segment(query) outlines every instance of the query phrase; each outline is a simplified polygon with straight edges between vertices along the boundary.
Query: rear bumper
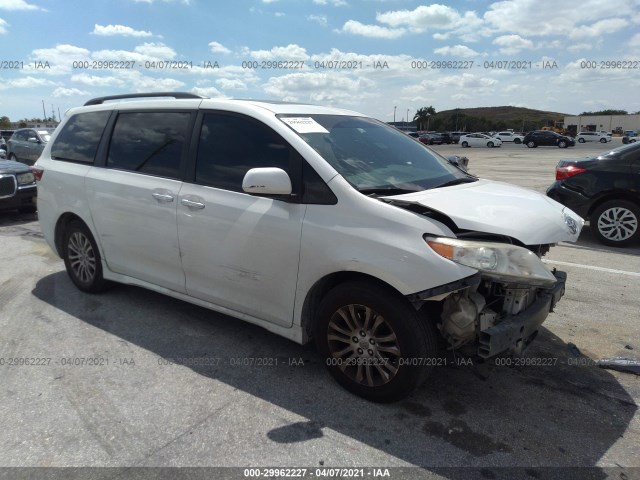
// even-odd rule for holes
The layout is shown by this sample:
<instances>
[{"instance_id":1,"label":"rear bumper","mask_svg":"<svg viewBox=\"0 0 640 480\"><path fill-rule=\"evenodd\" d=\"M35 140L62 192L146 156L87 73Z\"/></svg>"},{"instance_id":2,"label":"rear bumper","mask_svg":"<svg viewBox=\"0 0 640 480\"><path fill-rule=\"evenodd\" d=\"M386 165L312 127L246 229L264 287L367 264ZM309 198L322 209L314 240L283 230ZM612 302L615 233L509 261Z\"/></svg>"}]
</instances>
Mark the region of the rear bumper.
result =
<instances>
[{"instance_id":1,"label":"rear bumper","mask_svg":"<svg viewBox=\"0 0 640 480\"><path fill-rule=\"evenodd\" d=\"M591 204L591 200L583 195L567 188L563 185L561 181L555 181L546 191L547 196L567 207L585 219L588 217L589 208Z\"/></svg>"},{"instance_id":2,"label":"rear bumper","mask_svg":"<svg viewBox=\"0 0 640 480\"><path fill-rule=\"evenodd\" d=\"M530 344L537 334L539 328L565 292L565 285L567 276L565 272L553 271L557 280L554 286L540 292L538 298L525 310L516 315L509 315L496 325L480 332L479 336L478 357L489 358L506 352L519 353Z\"/></svg>"}]
</instances>

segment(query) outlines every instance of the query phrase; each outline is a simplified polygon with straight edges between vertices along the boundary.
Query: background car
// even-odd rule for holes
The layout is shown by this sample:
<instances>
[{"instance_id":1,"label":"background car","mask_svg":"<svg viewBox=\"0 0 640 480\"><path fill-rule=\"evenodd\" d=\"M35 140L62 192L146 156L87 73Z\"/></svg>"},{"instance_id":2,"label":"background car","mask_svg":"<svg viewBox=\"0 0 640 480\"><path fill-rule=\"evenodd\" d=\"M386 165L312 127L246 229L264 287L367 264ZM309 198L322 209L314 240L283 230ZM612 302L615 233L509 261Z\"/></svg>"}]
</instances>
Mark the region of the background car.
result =
<instances>
[{"instance_id":1,"label":"background car","mask_svg":"<svg viewBox=\"0 0 640 480\"><path fill-rule=\"evenodd\" d=\"M579 143L592 142L599 142L604 143L611 142L612 140L611 136L606 135L599 132L581 132L577 134L576 139Z\"/></svg>"},{"instance_id":2,"label":"background car","mask_svg":"<svg viewBox=\"0 0 640 480\"><path fill-rule=\"evenodd\" d=\"M22 212L35 212L37 191L35 179L30 167L18 162L7 160L0 160L0 210L6 210L17 209Z\"/></svg>"},{"instance_id":3,"label":"background car","mask_svg":"<svg viewBox=\"0 0 640 480\"><path fill-rule=\"evenodd\" d=\"M575 141L573 138L558 134L558 133L546 130L535 130L527 133L522 141L529 148L535 148L539 146L556 146L560 148L566 148L571 146L575 146Z\"/></svg>"},{"instance_id":4,"label":"background car","mask_svg":"<svg viewBox=\"0 0 640 480\"><path fill-rule=\"evenodd\" d=\"M498 138L491 137L488 135L480 133L474 133L461 136L459 142L462 147L487 147L491 148L495 147L499 147L502 145L502 141Z\"/></svg>"},{"instance_id":5,"label":"background car","mask_svg":"<svg viewBox=\"0 0 640 480\"><path fill-rule=\"evenodd\" d=\"M444 142L443 141L442 137L438 134L430 133L424 133L426 134L421 134L418 139L421 142L428 145L433 145L435 144L440 145Z\"/></svg>"},{"instance_id":6,"label":"background car","mask_svg":"<svg viewBox=\"0 0 640 480\"><path fill-rule=\"evenodd\" d=\"M460 136L467 134L467 132L461 132L455 131L457 132L449 132L449 134L451 138L453 143L457 143L459 142Z\"/></svg>"},{"instance_id":7,"label":"background car","mask_svg":"<svg viewBox=\"0 0 640 480\"><path fill-rule=\"evenodd\" d=\"M547 195L568 207L586 219L590 219L590 228L598 240L605 244L616 246L625 246L640 238L640 142L616 148L593 157L576 160L561 160L556 167L556 180L547 191Z\"/></svg>"},{"instance_id":8,"label":"background car","mask_svg":"<svg viewBox=\"0 0 640 480\"><path fill-rule=\"evenodd\" d=\"M39 129L31 128L17 129L7 143L7 157L12 160L24 163L28 165L33 165L38 159L50 137L53 130L40 128Z\"/></svg>"},{"instance_id":9,"label":"background car","mask_svg":"<svg viewBox=\"0 0 640 480\"><path fill-rule=\"evenodd\" d=\"M636 136L623 136L622 139L622 143L625 144L634 143L640 140L640 137Z\"/></svg>"},{"instance_id":10,"label":"background car","mask_svg":"<svg viewBox=\"0 0 640 480\"><path fill-rule=\"evenodd\" d=\"M498 133L494 134L494 138L499 138L503 142L512 142L515 144L521 144L525 136L512 132L508 131L498 132Z\"/></svg>"},{"instance_id":11,"label":"background car","mask_svg":"<svg viewBox=\"0 0 640 480\"><path fill-rule=\"evenodd\" d=\"M442 141L442 144L452 144L453 142L452 138L451 137L448 133L444 132L430 132L440 137Z\"/></svg>"}]
</instances>

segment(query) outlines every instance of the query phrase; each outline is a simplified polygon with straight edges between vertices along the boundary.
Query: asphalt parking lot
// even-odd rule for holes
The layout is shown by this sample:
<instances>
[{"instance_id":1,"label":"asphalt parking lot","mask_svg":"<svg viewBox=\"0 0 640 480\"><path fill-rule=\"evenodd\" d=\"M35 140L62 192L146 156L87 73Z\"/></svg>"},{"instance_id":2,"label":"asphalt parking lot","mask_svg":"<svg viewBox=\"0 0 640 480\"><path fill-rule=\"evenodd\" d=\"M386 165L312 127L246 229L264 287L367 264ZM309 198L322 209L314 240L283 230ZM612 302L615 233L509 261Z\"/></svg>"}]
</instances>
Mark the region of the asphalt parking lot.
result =
<instances>
[{"instance_id":1,"label":"asphalt parking lot","mask_svg":"<svg viewBox=\"0 0 640 480\"><path fill-rule=\"evenodd\" d=\"M567 293L545 324L536 342L517 361L441 367L413 397L393 405L375 405L348 394L329 377L311 346L299 346L261 329L213 312L136 287L118 286L96 297L75 290L62 265L43 240L36 216L0 212L0 359L0 467L108 467L112 469L64 470L60 478L131 478L149 471L137 467L244 467L238 470L183 470L194 478L250 478L245 467L308 467L307 477L327 467L362 467L367 478L376 474L372 467L389 468L390 478L638 478L640 474L640 376L597 367L598 360L625 358L640 362L640 243L624 250L599 245L586 226L577 244L561 243L546 256L548 264L568 273ZM604 149L601 145L588 144L565 150L549 147L529 149L521 145L464 149L456 145L433 147L442 154L464 154L470 158L470 172L482 177L517 184L543 192L553 180L557 159L584 156ZM54 476L59 471L0 469L0 478L31 477L41 471ZM41 359L33 365L10 364L8 359ZM271 359L266 367L251 359Z\"/></svg>"}]
</instances>

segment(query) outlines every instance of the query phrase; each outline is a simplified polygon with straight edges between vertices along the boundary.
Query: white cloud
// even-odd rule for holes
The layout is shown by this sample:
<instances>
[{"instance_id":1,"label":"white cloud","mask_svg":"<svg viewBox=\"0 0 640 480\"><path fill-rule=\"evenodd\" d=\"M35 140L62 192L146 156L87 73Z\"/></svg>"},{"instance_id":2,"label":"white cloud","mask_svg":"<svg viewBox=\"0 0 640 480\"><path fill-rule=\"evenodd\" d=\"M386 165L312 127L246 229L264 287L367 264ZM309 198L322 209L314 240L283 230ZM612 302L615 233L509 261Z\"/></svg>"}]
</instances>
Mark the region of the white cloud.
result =
<instances>
[{"instance_id":1,"label":"white cloud","mask_svg":"<svg viewBox=\"0 0 640 480\"><path fill-rule=\"evenodd\" d=\"M328 25L328 21L326 16L324 15L315 15L311 14L313 15L309 15L305 18L310 21L315 22L322 26L326 26Z\"/></svg>"},{"instance_id":2,"label":"white cloud","mask_svg":"<svg viewBox=\"0 0 640 480\"><path fill-rule=\"evenodd\" d=\"M74 61L83 61L89 58L90 51L84 48L68 44L59 44L52 48L34 49L30 56L30 60L40 62L48 62L51 68L45 69L37 70L37 74L60 75L71 73ZM29 66L32 72L35 72L32 65Z\"/></svg>"},{"instance_id":3,"label":"white cloud","mask_svg":"<svg viewBox=\"0 0 640 480\"><path fill-rule=\"evenodd\" d=\"M90 75L86 73L81 73L70 76L71 82L77 83L83 85L91 87L108 86L121 86L125 83L121 80L111 76L100 76Z\"/></svg>"},{"instance_id":4,"label":"white cloud","mask_svg":"<svg viewBox=\"0 0 640 480\"><path fill-rule=\"evenodd\" d=\"M348 20L343 26L341 31L347 33L372 38L394 39L400 37L405 33L405 29L397 29L384 27L376 25L366 25L354 20Z\"/></svg>"},{"instance_id":5,"label":"white cloud","mask_svg":"<svg viewBox=\"0 0 640 480\"><path fill-rule=\"evenodd\" d=\"M71 88L59 87L53 91L52 96L57 98L61 97L80 96L87 96L91 93L75 88Z\"/></svg>"},{"instance_id":6,"label":"white cloud","mask_svg":"<svg viewBox=\"0 0 640 480\"><path fill-rule=\"evenodd\" d=\"M231 50L225 47L225 46L218 42L214 41L213 41L208 44L208 45L212 53L218 53L227 54L231 53Z\"/></svg>"},{"instance_id":7,"label":"white cloud","mask_svg":"<svg viewBox=\"0 0 640 480\"><path fill-rule=\"evenodd\" d=\"M463 45L457 45L453 46L447 46L435 49L434 53L445 56L463 57L465 58L474 57L480 55L479 53L468 47Z\"/></svg>"},{"instance_id":8,"label":"white cloud","mask_svg":"<svg viewBox=\"0 0 640 480\"><path fill-rule=\"evenodd\" d=\"M140 30L136 30L131 27L122 25L106 25L106 26L95 24L92 34L102 36L120 36L143 37L148 37L153 36L152 32Z\"/></svg>"},{"instance_id":9,"label":"white cloud","mask_svg":"<svg viewBox=\"0 0 640 480\"><path fill-rule=\"evenodd\" d=\"M214 98L229 98L224 96L221 92L214 87L192 87L191 92L205 97Z\"/></svg>"},{"instance_id":10,"label":"white cloud","mask_svg":"<svg viewBox=\"0 0 640 480\"><path fill-rule=\"evenodd\" d=\"M319 5L327 5L340 6L344 6L348 5L346 1L342 0L313 0L313 3Z\"/></svg>"},{"instance_id":11,"label":"white cloud","mask_svg":"<svg viewBox=\"0 0 640 480\"><path fill-rule=\"evenodd\" d=\"M376 19L380 22L395 27L405 26L424 31L430 28L446 29L454 26L460 21L461 17L459 13L454 9L445 5L435 4L426 6L422 5L413 10L405 10L391 11L377 14Z\"/></svg>"},{"instance_id":12,"label":"white cloud","mask_svg":"<svg viewBox=\"0 0 640 480\"><path fill-rule=\"evenodd\" d=\"M498 37L494 39L493 44L497 45L502 48L499 49L499 53L507 55L512 55L518 53L523 50L531 50L533 47L533 42L520 36L520 35L513 34L511 35L505 35Z\"/></svg>"},{"instance_id":13,"label":"white cloud","mask_svg":"<svg viewBox=\"0 0 640 480\"><path fill-rule=\"evenodd\" d=\"M600 37L606 34L614 33L626 27L629 23L627 20L620 18L612 18L598 21L590 25L582 25L569 31L569 38L574 39Z\"/></svg>"},{"instance_id":14,"label":"white cloud","mask_svg":"<svg viewBox=\"0 0 640 480\"><path fill-rule=\"evenodd\" d=\"M45 10L37 5L30 4L23 0L0 0L0 10Z\"/></svg>"},{"instance_id":15,"label":"white cloud","mask_svg":"<svg viewBox=\"0 0 640 480\"><path fill-rule=\"evenodd\" d=\"M4 20L1 17L0 20L0 34L4 34L7 32L7 28L6 28L9 24Z\"/></svg>"},{"instance_id":16,"label":"white cloud","mask_svg":"<svg viewBox=\"0 0 640 480\"><path fill-rule=\"evenodd\" d=\"M46 86L52 86L56 85L56 83L41 77L38 78L30 76L15 79L8 81L0 82L0 90L5 90L11 88L26 88L24 89Z\"/></svg>"},{"instance_id":17,"label":"white cloud","mask_svg":"<svg viewBox=\"0 0 640 480\"><path fill-rule=\"evenodd\" d=\"M170 60L175 58L177 54L175 50L168 46L162 43L145 43L135 47L133 51L125 50L102 50L91 52L91 58L99 61L105 59L123 61L129 61L142 62L147 61Z\"/></svg>"},{"instance_id":18,"label":"white cloud","mask_svg":"<svg viewBox=\"0 0 640 480\"><path fill-rule=\"evenodd\" d=\"M238 79L234 79L223 78L216 80L216 84L220 86L222 89L229 90L247 90L247 87L246 83Z\"/></svg>"},{"instance_id":19,"label":"white cloud","mask_svg":"<svg viewBox=\"0 0 640 480\"><path fill-rule=\"evenodd\" d=\"M132 0L136 3L144 3L152 5L150 4L156 3L159 1L165 3L181 3L187 5L190 3L190 0Z\"/></svg>"},{"instance_id":20,"label":"white cloud","mask_svg":"<svg viewBox=\"0 0 640 480\"><path fill-rule=\"evenodd\" d=\"M253 58L259 60L305 60L309 58L306 49L296 44L290 44L285 47L274 47L269 50L262 50L250 51L249 55Z\"/></svg>"},{"instance_id":21,"label":"white cloud","mask_svg":"<svg viewBox=\"0 0 640 480\"><path fill-rule=\"evenodd\" d=\"M355 77L337 72L317 73L308 73L293 73L275 77L271 77L263 87L265 92L272 97L286 101L308 101L329 104L351 104L356 98L360 100L367 96L366 92L372 88L373 84L370 80Z\"/></svg>"},{"instance_id":22,"label":"white cloud","mask_svg":"<svg viewBox=\"0 0 640 480\"><path fill-rule=\"evenodd\" d=\"M127 87L129 89L136 92L153 91L175 91L185 86L185 83L179 80L171 78L160 78L142 74L140 71L134 70L114 70L114 76L122 81Z\"/></svg>"}]
</instances>

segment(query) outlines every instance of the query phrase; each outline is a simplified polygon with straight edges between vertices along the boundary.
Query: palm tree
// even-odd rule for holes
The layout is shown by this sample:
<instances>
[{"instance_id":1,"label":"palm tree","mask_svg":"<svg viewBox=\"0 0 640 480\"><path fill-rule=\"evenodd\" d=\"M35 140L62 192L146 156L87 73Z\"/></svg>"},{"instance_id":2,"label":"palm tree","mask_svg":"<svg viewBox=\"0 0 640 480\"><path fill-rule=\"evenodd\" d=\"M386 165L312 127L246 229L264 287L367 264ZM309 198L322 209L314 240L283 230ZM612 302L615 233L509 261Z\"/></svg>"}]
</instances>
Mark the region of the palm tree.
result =
<instances>
[{"instance_id":1,"label":"palm tree","mask_svg":"<svg viewBox=\"0 0 640 480\"><path fill-rule=\"evenodd\" d=\"M414 116L413 120L417 122L417 130L428 130L429 126L429 120L431 115L435 115L436 111L433 106L423 107L417 110L416 114ZM423 128L426 122L426 128Z\"/></svg>"}]
</instances>

